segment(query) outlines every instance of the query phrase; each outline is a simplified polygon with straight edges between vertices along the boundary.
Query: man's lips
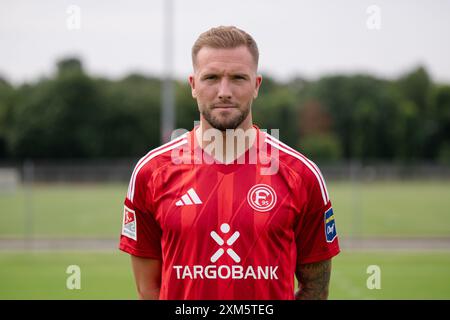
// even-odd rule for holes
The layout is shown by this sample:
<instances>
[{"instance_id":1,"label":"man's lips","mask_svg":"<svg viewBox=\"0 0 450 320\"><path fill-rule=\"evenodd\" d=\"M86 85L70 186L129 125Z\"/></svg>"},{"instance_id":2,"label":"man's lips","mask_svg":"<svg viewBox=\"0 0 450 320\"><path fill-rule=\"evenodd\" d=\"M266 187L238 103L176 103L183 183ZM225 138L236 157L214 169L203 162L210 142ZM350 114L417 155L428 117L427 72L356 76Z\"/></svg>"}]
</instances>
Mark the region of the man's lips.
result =
<instances>
[{"instance_id":1,"label":"man's lips","mask_svg":"<svg viewBox=\"0 0 450 320\"><path fill-rule=\"evenodd\" d=\"M214 106L213 104L213 109L228 109L237 108L237 106L233 104L215 104Z\"/></svg>"}]
</instances>

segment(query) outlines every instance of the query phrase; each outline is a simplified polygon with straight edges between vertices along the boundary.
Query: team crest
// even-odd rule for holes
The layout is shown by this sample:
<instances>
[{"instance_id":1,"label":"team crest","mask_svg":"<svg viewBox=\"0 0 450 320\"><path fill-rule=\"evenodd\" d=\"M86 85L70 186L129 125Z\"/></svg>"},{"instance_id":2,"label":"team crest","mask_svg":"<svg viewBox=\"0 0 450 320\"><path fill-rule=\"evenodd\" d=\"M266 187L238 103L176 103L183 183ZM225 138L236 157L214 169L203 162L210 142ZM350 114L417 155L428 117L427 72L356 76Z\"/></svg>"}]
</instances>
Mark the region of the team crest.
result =
<instances>
[{"instance_id":1,"label":"team crest","mask_svg":"<svg viewBox=\"0 0 450 320\"><path fill-rule=\"evenodd\" d=\"M275 205L277 201L277 197L275 191L271 186L264 184L257 184L250 189L247 195L247 200L249 205L255 210L261 212L266 212L271 210Z\"/></svg>"},{"instance_id":2,"label":"team crest","mask_svg":"<svg viewBox=\"0 0 450 320\"><path fill-rule=\"evenodd\" d=\"M325 212L324 217L325 223L325 227L326 241L330 243L335 239L337 235L335 223L335 220L332 207Z\"/></svg>"},{"instance_id":3,"label":"team crest","mask_svg":"<svg viewBox=\"0 0 450 320\"><path fill-rule=\"evenodd\" d=\"M136 216L135 211L130 209L126 206L124 208L124 217L122 229L122 235L123 235L134 240L136 240L137 239L136 234Z\"/></svg>"}]
</instances>

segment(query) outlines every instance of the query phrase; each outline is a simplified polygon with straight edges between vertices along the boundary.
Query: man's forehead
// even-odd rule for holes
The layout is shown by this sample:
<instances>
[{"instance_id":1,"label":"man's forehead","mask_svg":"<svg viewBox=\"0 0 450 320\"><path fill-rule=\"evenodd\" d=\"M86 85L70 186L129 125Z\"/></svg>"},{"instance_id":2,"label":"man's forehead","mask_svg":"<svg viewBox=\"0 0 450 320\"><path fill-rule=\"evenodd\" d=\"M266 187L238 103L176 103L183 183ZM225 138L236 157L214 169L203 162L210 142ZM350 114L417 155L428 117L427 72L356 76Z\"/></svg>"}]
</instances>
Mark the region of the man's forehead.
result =
<instances>
[{"instance_id":1,"label":"man's forehead","mask_svg":"<svg viewBox=\"0 0 450 320\"><path fill-rule=\"evenodd\" d=\"M201 74L213 73L216 74L248 74L253 72L253 70L250 66L241 64L229 63L217 63L211 62L211 63L204 65L196 70Z\"/></svg>"},{"instance_id":2,"label":"man's forehead","mask_svg":"<svg viewBox=\"0 0 450 320\"><path fill-rule=\"evenodd\" d=\"M222 49L224 48L218 48L204 47L201 49L199 51L196 58L195 68L206 69L204 68L213 69L222 69L225 67L235 69L257 69L253 58L248 48L244 46L239 46L241 47Z\"/></svg>"}]
</instances>

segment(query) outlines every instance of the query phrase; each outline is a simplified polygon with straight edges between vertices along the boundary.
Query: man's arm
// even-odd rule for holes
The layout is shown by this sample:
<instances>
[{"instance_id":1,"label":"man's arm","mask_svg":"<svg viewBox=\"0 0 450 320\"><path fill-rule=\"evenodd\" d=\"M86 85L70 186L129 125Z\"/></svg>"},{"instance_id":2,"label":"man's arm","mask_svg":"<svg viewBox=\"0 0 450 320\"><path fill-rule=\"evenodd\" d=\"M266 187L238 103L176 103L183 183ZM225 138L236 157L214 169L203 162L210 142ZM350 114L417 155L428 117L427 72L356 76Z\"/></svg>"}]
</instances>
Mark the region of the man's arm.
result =
<instances>
[{"instance_id":1,"label":"man's arm","mask_svg":"<svg viewBox=\"0 0 450 320\"><path fill-rule=\"evenodd\" d=\"M299 289L296 293L295 296L297 300L326 300L328 296L329 283L331 271L331 259L327 260L314 263L306 264L302 264L298 266L296 272L296 276L299 282Z\"/></svg>"},{"instance_id":2,"label":"man's arm","mask_svg":"<svg viewBox=\"0 0 450 320\"><path fill-rule=\"evenodd\" d=\"M144 300L155 300L159 299L160 288L161 284L161 271L162 265L160 260L154 259L144 258L131 255L132 267L136 283L139 299Z\"/></svg>"}]
</instances>

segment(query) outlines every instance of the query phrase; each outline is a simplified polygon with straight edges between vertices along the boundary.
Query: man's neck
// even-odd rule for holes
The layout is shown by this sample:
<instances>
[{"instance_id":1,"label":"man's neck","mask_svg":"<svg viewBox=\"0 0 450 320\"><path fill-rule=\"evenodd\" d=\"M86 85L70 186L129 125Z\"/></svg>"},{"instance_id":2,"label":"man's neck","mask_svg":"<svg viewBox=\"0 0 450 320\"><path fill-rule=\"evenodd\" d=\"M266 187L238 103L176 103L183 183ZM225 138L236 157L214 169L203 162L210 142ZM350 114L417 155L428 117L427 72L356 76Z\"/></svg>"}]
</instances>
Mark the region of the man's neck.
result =
<instances>
[{"instance_id":1,"label":"man's neck","mask_svg":"<svg viewBox=\"0 0 450 320\"><path fill-rule=\"evenodd\" d=\"M195 131L196 140L203 150L218 161L218 162L228 164L233 162L247 151L254 143L256 139L257 129L253 127L252 123L225 131L221 131L210 126L208 123L206 126L202 120L199 127Z\"/></svg>"}]
</instances>

